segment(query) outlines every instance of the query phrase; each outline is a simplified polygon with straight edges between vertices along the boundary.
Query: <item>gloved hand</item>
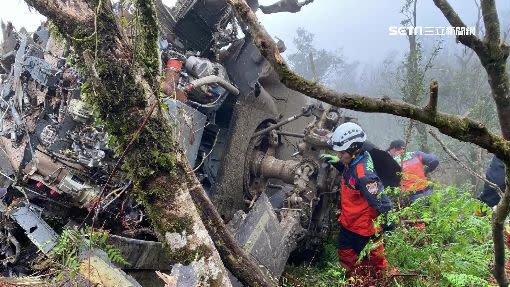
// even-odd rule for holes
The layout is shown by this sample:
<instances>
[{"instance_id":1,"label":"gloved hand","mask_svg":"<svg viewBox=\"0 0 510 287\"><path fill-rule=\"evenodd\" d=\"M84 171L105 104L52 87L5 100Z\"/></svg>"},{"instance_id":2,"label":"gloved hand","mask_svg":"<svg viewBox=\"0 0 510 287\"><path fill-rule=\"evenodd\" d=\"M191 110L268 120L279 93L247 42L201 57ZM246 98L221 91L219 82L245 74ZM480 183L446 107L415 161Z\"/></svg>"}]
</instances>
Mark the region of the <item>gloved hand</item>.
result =
<instances>
[{"instance_id":1,"label":"gloved hand","mask_svg":"<svg viewBox=\"0 0 510 287\"><path fill-rule=\"evenodd\" d=\"M327 163L334 164L336 164L340 162L340 158L338 156L331 154L326 153L322 153L320 156L320 159L324 159Z\"/></svg>"}]
</instances>

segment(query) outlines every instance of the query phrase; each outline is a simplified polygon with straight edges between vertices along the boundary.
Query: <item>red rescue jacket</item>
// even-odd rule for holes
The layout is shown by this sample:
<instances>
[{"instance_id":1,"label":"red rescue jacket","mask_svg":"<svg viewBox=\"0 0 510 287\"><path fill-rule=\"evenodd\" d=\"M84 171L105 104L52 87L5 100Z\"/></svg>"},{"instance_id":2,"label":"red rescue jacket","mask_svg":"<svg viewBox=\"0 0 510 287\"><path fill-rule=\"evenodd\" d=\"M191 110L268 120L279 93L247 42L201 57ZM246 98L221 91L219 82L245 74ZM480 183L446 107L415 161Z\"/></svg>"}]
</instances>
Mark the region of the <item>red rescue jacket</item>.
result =
<instances>
[{"instance_id":1,"label":"red rescue jacket","mask_svg":"<svg viewBox=\"0 0 510 287\"><path fill-rule=\"evenodd\" d=\"M385 195L380 194L384 188L382 184L374 170L372 160L367 152L361 154L351 162L349 166L344 169L341 182L341 196L340 215L338 220L341 225L348 230L363 236L371 236L380 231L380 226L374 227L374 221L380 213L389 211L392 207L390 199Z\"/></svg>"},{"instance_id":2,"label":"red rescue jacket","mask_svg":"<svg viewBox=\"0 0 510 287\"><path fill-rule=\"evenodd\" d=\"M425 164L432 168L428 171L432 171L436 167L438 163L437 158L433 155L420 152L408 152L403 155L395 156L394 158L402 167L401 190L408 192L420 191L425 189L429 186L427 177L425 175Z\"/></svg>"}]
</instances>

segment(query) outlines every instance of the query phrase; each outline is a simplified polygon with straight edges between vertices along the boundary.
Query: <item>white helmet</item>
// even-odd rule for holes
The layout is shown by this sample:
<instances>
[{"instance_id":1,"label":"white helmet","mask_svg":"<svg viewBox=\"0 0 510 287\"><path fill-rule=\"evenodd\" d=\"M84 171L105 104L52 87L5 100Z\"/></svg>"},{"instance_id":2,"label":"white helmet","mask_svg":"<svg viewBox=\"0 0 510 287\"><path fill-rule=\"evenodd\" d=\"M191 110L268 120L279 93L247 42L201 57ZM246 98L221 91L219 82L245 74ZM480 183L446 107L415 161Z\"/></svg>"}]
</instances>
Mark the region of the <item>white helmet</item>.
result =
<instances>
[{"instance_id":1,"label":"white helmet","mask_svg":"<svg viewBox=\"0 0 510 287\"><path fill-rule=\"evenodd\" d=\"M330 138L329 143L332 147L334 151L344 151L350 148L352 144L357 143L364 143L367 138L365 133L362 128L358 125L352 122L348 122L340 125L336 128Z\"/></svg>"}]
</instances>

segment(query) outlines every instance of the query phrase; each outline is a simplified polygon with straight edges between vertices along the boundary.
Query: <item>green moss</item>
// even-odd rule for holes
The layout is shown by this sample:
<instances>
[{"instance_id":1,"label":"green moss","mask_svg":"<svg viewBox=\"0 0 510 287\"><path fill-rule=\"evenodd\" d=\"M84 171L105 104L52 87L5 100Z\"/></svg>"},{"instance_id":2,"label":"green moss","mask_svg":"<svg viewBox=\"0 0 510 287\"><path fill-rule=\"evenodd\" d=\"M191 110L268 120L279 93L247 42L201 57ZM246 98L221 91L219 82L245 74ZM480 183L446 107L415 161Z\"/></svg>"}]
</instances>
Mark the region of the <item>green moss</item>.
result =
<instances>
[{"instance_id":1,"label":"green moss","mask_svg":"<svg viewBox=\"0 0 510 287\"><path fill-rule=\"evenodd\" d=\"M66 43L66 39L65 37L59 30L51 20L50 19L47 23L48 30L51 36L55 41L58 45L64 46Z\"/></svg>"},{"instance_id":2,"label":"green moss","mask_svg":"<svg viewBox=\"0 0 510 287\"><path fill-rule=\"evenodd\" d=\"M354 99L354 104L353 102L354 107L358 107L356 108L362 107L366 105L366 103L365 99L364 99L360 97L361 98Z\"/></svg>"},{"instance_id":3,"label":"green moss","mask_svg":"<svg viewBox=\"0 0 510 287\"><path fill-rule=\"evenodd\" d=\"M137 39L136 59L144 68L146 74L145 77L148 81L153 91L157 92L159 89L159 82L158 77L160 69L159 52L159 48L158 44L159 38L159 23L157 17L156 9L154 2L137 0L134 5L137 9L136 18L141 34Z\"/></svg>"},{"instance_id":4,"label":"green moss","mask_svg":"<svg viewBox=\"0 0 510 287\"><path fill-rule=\"evenodd\" d=\"M144 76L156 96L159 92L159 56L157 20L153 4L149 1L136 1L139 17L139 20L143 25L140 45L143 49L138 49L119 51L123 47L118 45L120 37L112 27L118 24L106 6L102 9L98 9L97 22L97 30L93 27L65 27L65 23L58 23L54 25L69 35L68 39L78 55L82 56L88 51L94 58L94 69L85 65L83 58L78 59L79 68L87 81L81 86L82 98L91 107L97 123L101 123L109 136L109 144L118 158L124 154L122 168L135 183L135 191L153 225L161 238L167 232L192 234L194 221L191 216L177 216L172 212L176 189L180 187L181 182L173 182L171 175L176 173L175 144L169 123L161 115L162 111L157 108L144 124L148 108L145 96L146 91L136 78L141 68L145 71ZM204 245L194 250L183 249L173 252L166 248L173 260L184 263L189 263L199 256L210 256L208 247ZM140 134L136 134L143 125ZM101 40L96 42L96 37Z\"/></svg>"},{"instance_id":5,"label":"green moss","mask_svg":"<svg viewBox=\"0 0 510 287\"><path fill-rule=\"evenodd\" d=\"M153 152L152 150L152 155L155 160L155 163L160 167L165 170L172 170L175 164L175 158L174 154L167 152L163 152L155 150Z\"/></svg>"},{"instance_id":6,"label":"green moss","mask_svg":"<svg viewBox=\"0 0 510 287\"><path fill-rule=\"evenodd\" d=\"M214 287L220 287L224 286L223 283L221 279L222 277L218 275L217 278L213 279L212 278L207 281L207 286Z\"/></svg>"},{"instance_id":7,"label":"green moss","mask_svg":"<svg viewBox=\"0 0 510 287\"><path fill-rule=\"evenodd\" d=\"M172 203L172 192L162 186L157 188L152 188L142 193L142 200L146 209L147 214L151 220L152 225L160 236L162 236L167 233L192 234L194 222L192 216L176 216L170 213L165 212L165 207L163 207L158 204L151 203L150 196L161 197L167 197L171 200L167 201ZM177 250L173 250L166 244L164 239L160 237L160 241L164 243L164 249L168 254L170 259L175 262L179 262L185 265L189 264L196 259L203 257L207 258L213 255L209 247L205 245L201 245L194 249L190 249L187 245L184 247ZM159 203L164 202L161 199Z\"/></svg>"},{"instance_id":8,"label":"green moss","mask_svg":"<svg viewBox=\"0 0 510 287\"><path fill-rule=\"evenodd\" d=\"M169 254L171 260L175 262L179 262L185 265L190 265L193 261L198 260L203 257L204 258L208 258L212 256L212 253L209 247L203 244L194 249L190 249L186 247L181 248L176 250L171 250L170 246L164 246L165 251Z\"/></svg>"},{"instance_id":9,"label":"green moss","mask_svg":"<svg viewBox=\"0 0 510 287\"><path fill-rule=\"evenodd\" d=\"M160 187L157 187L146 190L143 193L145 198L150 202L147 203L151 203L157 200L160 200L165 198L167 194L167 192L164 188Z\"/></svg>"},{"instance_id":10,"label":"green moss","mask_svg":"<svg viewBox=\"0 0 510 287\"><path fill-rule=\"evenodd\" d=\"M184 232L187 234L193 233L193 219L189 216L177 216L166 213L164 214L157 208L150 208L147 211L153 225L157 229L160 234L171 233L180 233Z\"/></svg>"},{"instance_id":11,"label":"green moss","mask_svg":"<svg viewBox=\"0 0 510 287\"><path fill-rule=\"evenodd\" d=\"M143 185L137 184L135 188L140 202L142 202L153 226L155 227L159 234L165 234L166 232L177 233L185 232L189 234L193 232L193 218L190 216L177 216L168 211L173 209L172 206L176 202L175 193L175 186L179 186L179 183L167 176L158 176L148 185Z\"/></svg>"}]
</instances>

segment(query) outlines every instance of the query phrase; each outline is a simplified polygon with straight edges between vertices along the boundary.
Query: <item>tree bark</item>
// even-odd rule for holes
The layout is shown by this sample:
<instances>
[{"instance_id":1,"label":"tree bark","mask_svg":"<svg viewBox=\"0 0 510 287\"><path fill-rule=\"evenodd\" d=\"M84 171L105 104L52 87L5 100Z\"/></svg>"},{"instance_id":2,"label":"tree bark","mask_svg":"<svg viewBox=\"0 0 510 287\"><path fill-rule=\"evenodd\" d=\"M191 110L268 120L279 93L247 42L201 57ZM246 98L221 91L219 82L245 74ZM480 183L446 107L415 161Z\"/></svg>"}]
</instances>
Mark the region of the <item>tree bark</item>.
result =
<instances>
[{"instance_id":1,"label":"tree bark","mask_svg":"<svg viewBox=\"0 0 510 287\"><path fill-rule=\"evenodd\" d=\"M408 30L407 34L409 45L409 53L407 58L406 73L406 88L404 88L403 100L413 105L419 105L422 94L424 90L424 75L420 72L419 61L419 57L422 52L418 47L417 35ZM421 123L417 123L416 128L418 135L419 144L420 150L427 152L429 151L427 143L428 139L425 125ZM418 0L413 0L412 17L410 20L413 28L417 26L417 4Z\"/></svg>"},{"instance_id":2,"label":"tree bark","mask_svg":"<svg viewBox=\"0 0 510 287\"><path fill-rule=\"evenodd\" d=\"M302 93L308 96L325 102L335 106L363 112L378 113L385 113L408 118L436 127L443 133L459 140L476 144L503 159L510 161L510 146L508 142L498 135L491 132L481 123L468 118L463 118L459 116L438 112L434 114L423 108L398 101L391 100L386 97L376 98L355 94L336 92L312 81L308 81L291 71L278 51L274 42L265 30L259 23L255 15L249 8L244 0L228 0L236 12L239 18L247 24L257 46L264 57L268 60L275 70L283 84L289 88Z\"/></svg>"},{"instance_id":3,"label":"tree bark","mask_svg":"<svg viewBox=\"0 0 510 287\"><path fill-rule=\"evenodd\" d=\"M231 286L230 281L219 255L219 249L225 263L236 277L247 286L273 286L274 284L249 255L240 248L214 208L191 169L184 153L173 139L167 113L159 106L159 74L160 70L156 8L152 0L135 0L141 34L136 36L136 49L130 45L122 28L114 15L110 0L75 0L71 1L49 0L25 0L53 22L59 31L72 46L81 61L79 65L86 81L82 86L82 95L104 125L118 155L129 147L122 167L135 182L135 190L161 242L165 243L165 249L173 262L178 263L173 270L176 274L183 268L192 268L196 276L195 281L183 281L179 284L202 286ZM130 145L131 139L153 106L157 107L138 138Z\"/></svg>"},{"instance_id":4,"label":"tree bark","mask_svg":"<svg viewBox=\"0 0 510 287\"><path fill-rule=\"evenodd\" d=\"M509 164L505 163L506 167L506 188L502 198L501 198L496 210L493 214L492 223L492 233L494 244L494 265L493 274L501 287L506 287L510 285L505 271L505 244L506 240L504 232L507 217L509 213L510 209L510 171L508 168Z\"/></svg>"},{"instance_id":5,"label":"tree bark","mask_svg":"<svg viewBox=\"0 0 510 287\"><path fill-rule=\"evenodd\" d=\"M496 103L499 120L502 134L505 139L510 140L510 109L510 83L506 63L510 53L510 48L500 37L499 27L500 27L498 15L495 6L494 0L482 0L481 5L484 24L486 29L485 40L480 39L474 35L462 35L456 36L461 43L470 48L477 54L488 75L489 83L492 92L492 96ZM434 0L435 5L439 8L451 25L455 27L467 27L450 5L447 0Z\"/></svg>"},{"instance_id":6,"label":"tree bark","mask_svg":"<svg viewBox=\"0 0 510 287\"><path fill-rule=\"evenodd\" d=\"M507 61L510 51L509 47L500 37L500 25L495 2L494 0L482 0L481 4L482 16L486 32L484 40L479 39L477 36L458 36L460 42L469 47L477 54L488 75L488 81L491 88L493 98L496 104L501 131L502 135L506 140L510 140L510 83L507 68ZM505 270L505 241L503 229L507 217L509 213L510 191L508 185L510 178L509 170L510 162L508 159L504 159L507 172L506 178L507 186L504 195L501 199L494 214L493 218L494 264L493 273L500 286L508 286L509 282ZM459 27L466 27L450 5L447 0L434 0L435 4L439 8L450 23Z\"/></svg>"}]
</instances>

